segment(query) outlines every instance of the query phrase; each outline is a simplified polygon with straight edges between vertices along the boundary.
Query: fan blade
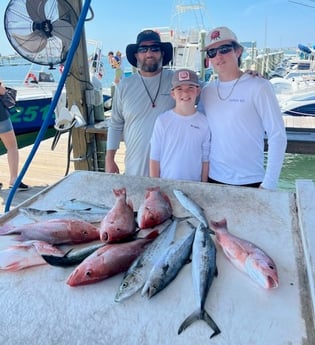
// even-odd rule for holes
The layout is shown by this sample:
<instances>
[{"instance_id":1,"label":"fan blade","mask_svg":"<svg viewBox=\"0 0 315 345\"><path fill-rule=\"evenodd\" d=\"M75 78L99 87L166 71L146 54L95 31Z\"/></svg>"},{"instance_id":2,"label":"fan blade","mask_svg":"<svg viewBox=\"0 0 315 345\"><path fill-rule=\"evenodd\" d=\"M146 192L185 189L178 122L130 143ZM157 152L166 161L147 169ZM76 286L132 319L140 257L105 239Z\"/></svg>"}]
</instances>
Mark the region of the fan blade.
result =
<instances>
[{"instance_id":1,"label":"fan blade","mask_svg":"<svg viewBox=\"0 0 315 345\"><path fill-rule=\"evenodd\" d=\"M30 18L33 22L42 22L46 20L45 10L45 6L47 2L47 0L26 0L26 7L28 14Z\"/></svg>"},{"instance_id":2,"label":"fan blade","mask_svg":"<svg viewBox=\"0 0 315 345\"><path fill-rule=\"evenodd\" d=\"M57 20L52 23L53 28L52 31L52 35L56 36L57 37L62 41L63 49L67 51L68 51L73 37L74 31L74 30L73 26L66 21L62 20Z\"/></svg>"},{"instance_id":3,"label":"fan blade","mask_svg":"<svg viewBox=\"0 0 315 345\"><path fill-rule=\"evenodd\" d=\"M45 48L47 43L47 36L39 31L34 31L28 35L20 36L22 35L12 34L13 39L14 38L21 48L23 48L26 52L31 53L37 53L41 51Z\"/></svg>"}]
</instances>

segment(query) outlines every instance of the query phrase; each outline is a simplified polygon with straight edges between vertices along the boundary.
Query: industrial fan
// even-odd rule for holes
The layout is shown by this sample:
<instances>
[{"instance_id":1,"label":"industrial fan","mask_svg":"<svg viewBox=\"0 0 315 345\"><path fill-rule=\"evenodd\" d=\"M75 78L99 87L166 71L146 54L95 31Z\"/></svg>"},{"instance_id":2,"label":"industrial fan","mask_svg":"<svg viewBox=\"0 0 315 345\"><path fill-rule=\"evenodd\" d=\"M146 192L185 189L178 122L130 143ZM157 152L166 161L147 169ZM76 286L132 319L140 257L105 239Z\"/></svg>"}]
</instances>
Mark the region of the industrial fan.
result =
<instances>
[{"instance_id":1,"label":"industrial fan","mask_svg":"<svg viewBox=\"0 0 315 345\"><path fill-rule=\"evenodd\" d=\"M24 58L36 64L52 66L62 63L66 60L67 55L73 36L75 27L78 19L74 10L67 0L11 0L7 6L4 18L4 28L9 41L15 50Z\"/></svg>"}]
</instances>

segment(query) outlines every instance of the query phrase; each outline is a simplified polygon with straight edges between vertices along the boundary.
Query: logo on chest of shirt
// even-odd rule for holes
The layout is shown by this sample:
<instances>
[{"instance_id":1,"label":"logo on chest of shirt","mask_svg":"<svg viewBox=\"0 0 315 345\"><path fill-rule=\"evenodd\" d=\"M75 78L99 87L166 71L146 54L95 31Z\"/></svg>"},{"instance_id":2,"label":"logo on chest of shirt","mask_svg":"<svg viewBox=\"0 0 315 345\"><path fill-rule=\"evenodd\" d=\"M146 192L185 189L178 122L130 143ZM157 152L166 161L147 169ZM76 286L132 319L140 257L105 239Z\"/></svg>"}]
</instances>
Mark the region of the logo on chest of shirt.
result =
<instances>
[{"instance_id":1,"label":"logo on chest of shirt","mask_svg":"<svg viewBox=\"0 0 315 345\"><path fill-rule=\"evenodd\" d=\"M229 102L238 103L244 103L245 101L245 99L241 99L231 98L230 97Z\"/></svg>"},{"instance_id":2,"label":"logo on chest of shirt","mask_svg":"<svg viewBox=\"0 0 315 345\"><path fill-rule=\"evenodd\" d=\"M190 124L190 127L197 129L200 129L200 127L196 125L192 124Z\"/></svg>"}]
</instances>

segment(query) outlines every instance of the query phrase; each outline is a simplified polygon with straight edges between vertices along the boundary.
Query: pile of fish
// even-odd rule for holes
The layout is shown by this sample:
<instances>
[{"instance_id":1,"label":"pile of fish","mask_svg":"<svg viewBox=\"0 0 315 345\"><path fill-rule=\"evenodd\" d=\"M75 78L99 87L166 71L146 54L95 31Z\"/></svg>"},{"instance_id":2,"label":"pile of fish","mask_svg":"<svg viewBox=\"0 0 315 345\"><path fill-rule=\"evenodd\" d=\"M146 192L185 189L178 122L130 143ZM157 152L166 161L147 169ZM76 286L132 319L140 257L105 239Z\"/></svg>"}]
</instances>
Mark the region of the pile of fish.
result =
<instances>
[{"instance_id":1,"label":"pile of fish","mask_svg":"<svg viewBox=\"0 0 315 345\"><path fill-rule=\"evenodd\" d=\"M247 274L255 283L266 289L276 288L279 284L276 265L270 257L260 248L248 241L235 236L228 231L226 218L218 222L212 221L208 222L203 209L191 198L181 190L173 190L176 199L185 210L189 212L189 217L178 218L173 215L173 208L169 197L158 187L146 188L144 199L136 213L131 201L127 197L126 187L112 190L116 200L113 207L109 208L74 200L61 203L58 210L40 210L25 207L21 211L35 222L17 226L5 223L0 229L0 235L15 235L14 239L20 242L0 252L0 270L13 271L47 263L61 267L77 266L65 281L71 287L95 283L120 273L125 272L116 294L115 301L120 302L139 292L144 296L151 298L171 283L177 276L183 266L191 262L192 278L197 308L183 321L178 330L178 335L196 320L204 320L213 330L211 337L220 334L220 329L205 309L205 304L209 290L214 279L218 275L216 263L217 250L212 235L227 257L237 268ZM95 242L86 246L64 250L61 245ZM177 233L180 224L181 236Z\"/></svg>"}]
</instances>

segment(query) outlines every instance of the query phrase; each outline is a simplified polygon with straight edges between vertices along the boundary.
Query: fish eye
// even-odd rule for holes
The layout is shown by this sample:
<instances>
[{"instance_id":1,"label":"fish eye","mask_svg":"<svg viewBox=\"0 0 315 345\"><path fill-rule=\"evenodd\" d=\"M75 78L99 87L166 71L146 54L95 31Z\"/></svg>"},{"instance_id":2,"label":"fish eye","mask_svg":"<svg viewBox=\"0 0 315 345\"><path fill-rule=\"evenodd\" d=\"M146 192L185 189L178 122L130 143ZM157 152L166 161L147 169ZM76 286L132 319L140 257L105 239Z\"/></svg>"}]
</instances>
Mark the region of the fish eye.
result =
<instances>
[{"instance_id":1,"label":"fish eye","mask_svg":"<svg viewBox=\"0 0 315 345\"><path fill-rule=\"evenodd\" d=\"M127 286L129 285L128 282L124 282L122 285L123 288L129 287Z\"/></svg>"},{"instance_id":2,"label":"fish eye","mask_svg":"<svg viewBox=\"0 0 315 345\"><path fill-rule=\"evenodd\" d=\"M86 271L85 275L88 277L91 277L92 275L92 271Z\"/></svg>"}]
</instances>

